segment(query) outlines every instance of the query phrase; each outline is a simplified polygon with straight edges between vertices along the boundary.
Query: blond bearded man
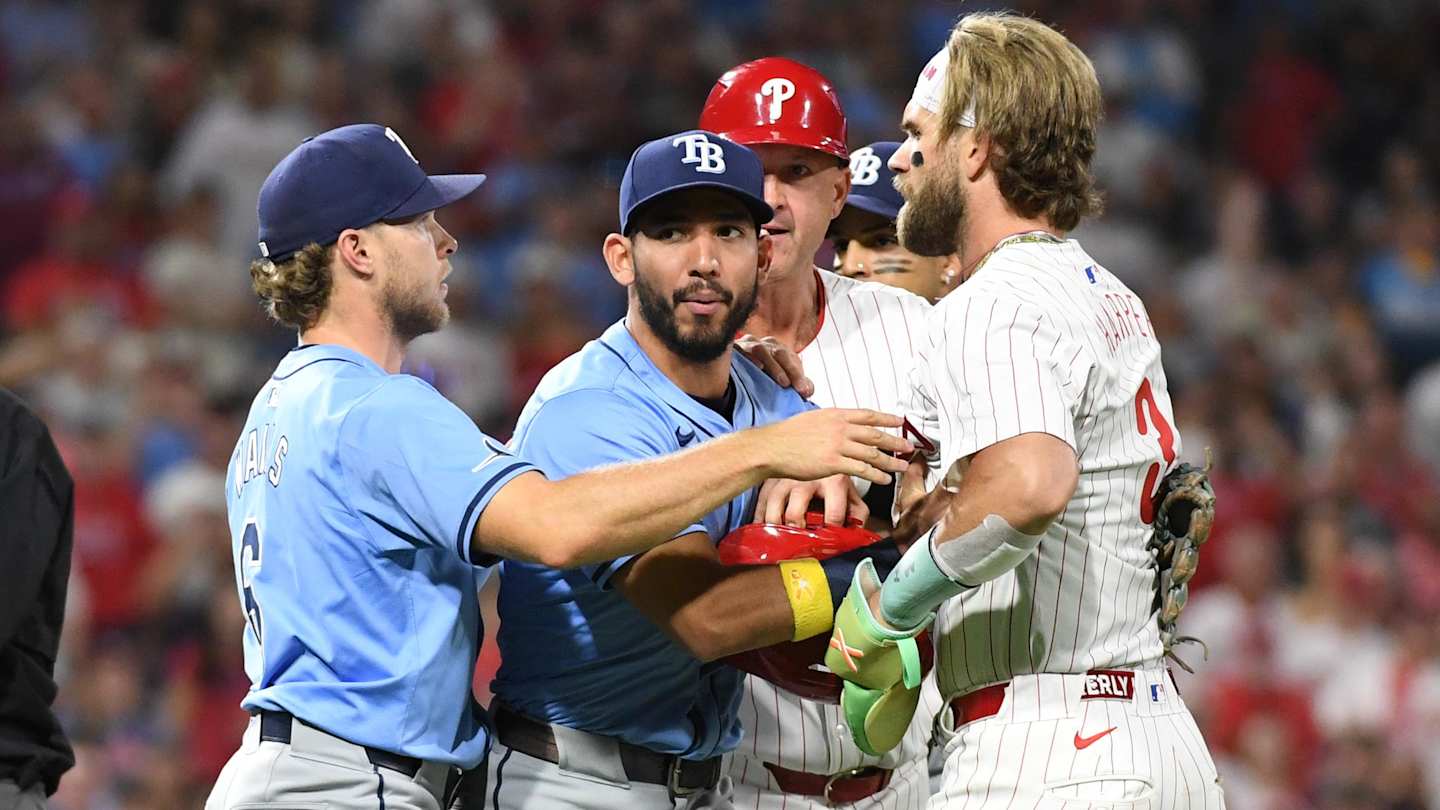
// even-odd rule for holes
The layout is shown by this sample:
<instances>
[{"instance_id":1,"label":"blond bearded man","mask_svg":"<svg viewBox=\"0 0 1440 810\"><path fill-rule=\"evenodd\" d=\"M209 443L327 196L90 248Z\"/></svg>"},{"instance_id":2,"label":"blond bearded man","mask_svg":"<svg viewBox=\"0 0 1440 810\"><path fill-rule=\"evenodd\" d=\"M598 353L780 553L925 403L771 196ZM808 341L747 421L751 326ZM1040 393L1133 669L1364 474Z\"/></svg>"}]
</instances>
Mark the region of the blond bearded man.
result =
<instances>
[{"instance_id":1,"label":"blond bearded man","mask_svg":"<svg viewBox=\"0 0 1440 810\"><path fill-rule=\"evenodd\" d=\"M1156 561L1148 547L1156 486L1180 451L1155 332L1138 297L1065 234L1100 209L1089 170L1103 101L1092 66L1081 51L1055 30L1030 19L1000 13L965 16L921 74L902 118L907 139L890 162L907 202L898 221L902 245L922 255L961 254L961 286L936 307L923 335L911 380L910 419L933 443L900 487L898 538L916 541L884 583L863 564L837 617L827 664L847 679L844 705L857 739L881 751L901 738L917 689L908 636L934 621L939 685L948 702L936 735L946 754L942 782L931 807L1222 809L1223 794L1206 746L1163 664L1165 651L1155 609Z\"/></svg>"}]
</instances>

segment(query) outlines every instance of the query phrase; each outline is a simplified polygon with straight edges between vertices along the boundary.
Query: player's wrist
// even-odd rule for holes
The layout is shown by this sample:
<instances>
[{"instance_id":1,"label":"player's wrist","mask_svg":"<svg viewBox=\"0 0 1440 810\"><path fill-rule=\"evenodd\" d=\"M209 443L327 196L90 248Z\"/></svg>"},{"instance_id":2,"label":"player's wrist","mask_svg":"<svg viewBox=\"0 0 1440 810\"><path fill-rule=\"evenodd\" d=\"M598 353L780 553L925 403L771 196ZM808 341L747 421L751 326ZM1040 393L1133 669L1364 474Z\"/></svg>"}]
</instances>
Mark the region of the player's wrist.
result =
<instances>
[{"instance_id":1,"label":"player's wrist","mask_svg":"<svg viewBox=\"0 0 1440 810\"><path fill-rule=\"evenodd\" d=\"M916 540L902 557L880 588L878 619L897 629L904 630L919 626L929 619L935 609L947 599L968 590L970 586L947 575L937 562L935 556L935 540L939 529L938 524Z\"/></svg>"},{"instance_id":2,"label":"player's wrist","mask_svg":"<svg viewBox=\"0 0 1440 810\"><path fill-rule=\"evenodd\" d=\"M778 565L794 621L793 641L800 641L830 630L833 624L834 610L829 585L825 571L815 558L783 561Z\"/></svg>"},{"instance_id":3,"label":"player's wrist","mask_svg":"<svg viewBox=\"0 0 1440 810\"><path fill-rule=\"evenodd\" d=\"M733 444L740 473L757 486L768 479L785 477L781 472L781 466L776 449L779 445L772 436L774 425L766 425L746 429L730 434Z\"/></svg>"}]
</instances>

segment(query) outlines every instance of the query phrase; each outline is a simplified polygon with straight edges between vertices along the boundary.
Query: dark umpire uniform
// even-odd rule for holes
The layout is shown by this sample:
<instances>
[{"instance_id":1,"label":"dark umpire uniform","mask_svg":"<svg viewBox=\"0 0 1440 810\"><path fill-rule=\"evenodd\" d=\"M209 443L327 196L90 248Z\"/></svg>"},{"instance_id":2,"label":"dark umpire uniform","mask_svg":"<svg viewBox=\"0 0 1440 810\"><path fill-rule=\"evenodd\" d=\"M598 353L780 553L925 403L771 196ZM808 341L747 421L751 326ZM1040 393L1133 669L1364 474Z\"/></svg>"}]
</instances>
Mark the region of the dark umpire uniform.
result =
<instances>
[{"instance_id":1,"label":"dark umpire uniform","mask_svg":"<svg viewBox=\"0 0 1440 810\"><path fill-rule=\"evenodd\" d=\"M74 755L51 708L57 689L53 676L62 623L71 558L74 507L72 482L47 428L22 400L0 388L0 591L5 597L0 600L0 810L33 810L46 807L46 797L55 791L62 774L74 764Z\"/></svg>"}]
</instances>

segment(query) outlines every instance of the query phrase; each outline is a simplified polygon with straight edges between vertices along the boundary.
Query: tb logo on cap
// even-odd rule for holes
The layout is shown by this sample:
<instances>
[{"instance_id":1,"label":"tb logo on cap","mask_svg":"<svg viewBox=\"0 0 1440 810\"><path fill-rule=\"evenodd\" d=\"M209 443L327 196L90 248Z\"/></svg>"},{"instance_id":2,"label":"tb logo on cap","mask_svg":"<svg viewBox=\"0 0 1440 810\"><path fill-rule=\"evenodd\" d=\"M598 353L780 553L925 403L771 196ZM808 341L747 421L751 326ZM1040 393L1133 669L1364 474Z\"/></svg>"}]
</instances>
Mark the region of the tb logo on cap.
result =
<instances>
[{"instance_id":1,"label":"tb logo on cap","mask_svg":"<svg viewBox=\"0 0 1440 810\"><path fill-rule=\"evenodd\" d=\"M850 154L850 168L853 184L867 186L875 184L878 179L882 160L871 147L867 146Z\"/></svg>"},{"instance_id":2,"label":"tb logo on cap","mask_svg":"<svg viewBox=\"0 0 1440 810\"><path fill-rule=\"evenodd\" d=\"M796 89L794 83L788 79L781 77L767 79L761 86L760 91L761 96L770 98L768 116L771 123L777 122L781 118L783 103L794 97Z\"/></svg>"},{"instance_id":3,"label":"tb logo on cap","mask_svg":"<svg viewBox=\"0 0 1440 810\"><path fill-rule=\"evenodd\" d=\"M723 149L720 144L713 143L704 133L691 133L674 138L671 142L672 147L684 146L685 154L681 162L685 164L696 164L695 171L700 173L723 174L726 170Z\"/></svg>"},{"instance_id":4,"label":"tb logo on cap","mask_svg":"<svg viewBox=\"0 0 1440 810\"><path fill-rule=\"evenodd\" d=\"M384 131L384 136L398 145L412 161L418 165L418 161L409 148L395 131L391 127L386 127Z\"/></svg>"}]
</instances>

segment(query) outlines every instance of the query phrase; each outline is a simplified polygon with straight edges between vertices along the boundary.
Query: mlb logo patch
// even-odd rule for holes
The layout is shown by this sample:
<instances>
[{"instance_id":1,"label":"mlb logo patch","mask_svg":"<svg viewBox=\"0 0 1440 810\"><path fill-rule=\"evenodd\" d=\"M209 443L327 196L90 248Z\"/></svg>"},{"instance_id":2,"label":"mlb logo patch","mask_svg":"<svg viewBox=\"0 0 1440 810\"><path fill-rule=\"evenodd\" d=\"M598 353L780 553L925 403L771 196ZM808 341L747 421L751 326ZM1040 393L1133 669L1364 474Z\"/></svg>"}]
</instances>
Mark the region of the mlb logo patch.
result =
<instances>
[{"instance_id":1,"label":"mlb logo patch","mask_svg":"<svg viewBox=\"0 0 1440 810\"><path fill-rule=\"evenodd\" d=\"M1150 694L1151 703L1159 703L1165 701L1166 693L1163 684L1151 684L1149 688Z\"/></svg>"},{"instance_id":2,"label":"mlb logo patch","mask_svg":"<svg viewBox=\"0 0 1440 810\"><path fill-rule=\"evenodd\" d=\"M1087 266L1084 271L1087 277L1088 281L1092 284L1096 284L1096 278L1094 272L1094 265L1090 266Z\"/></svg>"}]
</instances>

